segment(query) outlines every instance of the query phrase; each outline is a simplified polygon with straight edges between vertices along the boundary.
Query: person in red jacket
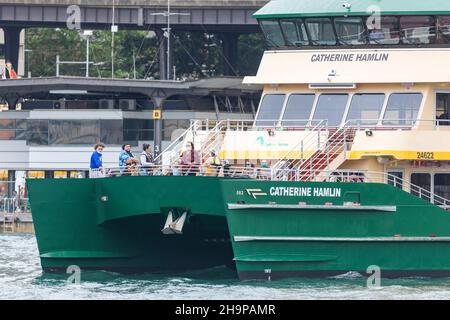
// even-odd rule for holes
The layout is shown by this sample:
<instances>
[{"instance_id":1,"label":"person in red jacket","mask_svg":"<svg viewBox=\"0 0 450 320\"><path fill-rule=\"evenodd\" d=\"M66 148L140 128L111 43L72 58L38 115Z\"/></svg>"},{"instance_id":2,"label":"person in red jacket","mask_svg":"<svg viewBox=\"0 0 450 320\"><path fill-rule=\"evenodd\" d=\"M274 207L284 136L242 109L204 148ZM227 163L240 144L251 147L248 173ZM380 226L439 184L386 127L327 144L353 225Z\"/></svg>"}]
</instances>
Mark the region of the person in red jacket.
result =
<instances>
[{"instance_id":1,"label":"person in red jacket","mask_svg":"<svg viewBox=\"0 0 450 320\"><path fill-rule=\"evenodd\" d=\"M8 61L6 64L5 73L6 78L9 79L16 79L18 78L17 74L14 69L11 63L11 62Z\"/></svg>"}]
</instances>

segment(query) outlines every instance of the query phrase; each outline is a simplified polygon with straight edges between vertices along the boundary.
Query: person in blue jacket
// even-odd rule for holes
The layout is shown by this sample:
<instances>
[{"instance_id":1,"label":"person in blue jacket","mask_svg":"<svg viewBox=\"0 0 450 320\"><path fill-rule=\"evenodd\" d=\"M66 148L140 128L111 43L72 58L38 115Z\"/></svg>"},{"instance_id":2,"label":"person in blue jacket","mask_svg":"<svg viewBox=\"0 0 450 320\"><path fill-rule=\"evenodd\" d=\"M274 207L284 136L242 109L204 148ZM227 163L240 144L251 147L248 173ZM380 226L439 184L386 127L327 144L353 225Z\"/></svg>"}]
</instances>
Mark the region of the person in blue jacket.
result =
<instances>
[{"instance_id":1,"label":"person in blue jacket","mask_svg":"<svg viewBox=\"0 0 450 320\"><path fill-rule=\"evenodd\" d=\"M106 146L102 143L97 143L94 147L94 151L91 156L90 163L90 178L98 178L103 176L103 168L102 157L102 153L105 147Z\"/></svg>"}]
</instances>

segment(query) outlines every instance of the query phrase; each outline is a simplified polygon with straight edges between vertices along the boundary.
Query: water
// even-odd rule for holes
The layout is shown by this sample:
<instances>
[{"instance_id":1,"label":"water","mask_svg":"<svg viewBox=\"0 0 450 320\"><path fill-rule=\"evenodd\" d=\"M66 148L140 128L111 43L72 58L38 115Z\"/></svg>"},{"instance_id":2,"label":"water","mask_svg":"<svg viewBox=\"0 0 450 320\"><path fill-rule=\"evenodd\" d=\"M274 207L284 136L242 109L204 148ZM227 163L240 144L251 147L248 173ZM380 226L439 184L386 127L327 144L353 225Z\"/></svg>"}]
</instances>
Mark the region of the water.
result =
<instances>
[{"instance_id":1,"label":"water","mask_svg":"<svg viewBox=\"0 0 450 320\"><path fill-rule=\"evenodd\" d=\"M80 285L67 285L68 275L50 275L42 273L39 261L36 240L32 234L0 234L0 299L153 299L157 300L186 299L202 300L209 299L285 299L289 300L294 299L450 299L450 278L431 279L427 278L414 278L389 280L382 279L381 288L366 288L366 278L354 273L326 279L294 279L275 281L240 282L232 271L225 268L217 268L177 275L156 275L152 274L136 275L124 275L107 272L82 272Z\"/></svg>"}]
</instances>

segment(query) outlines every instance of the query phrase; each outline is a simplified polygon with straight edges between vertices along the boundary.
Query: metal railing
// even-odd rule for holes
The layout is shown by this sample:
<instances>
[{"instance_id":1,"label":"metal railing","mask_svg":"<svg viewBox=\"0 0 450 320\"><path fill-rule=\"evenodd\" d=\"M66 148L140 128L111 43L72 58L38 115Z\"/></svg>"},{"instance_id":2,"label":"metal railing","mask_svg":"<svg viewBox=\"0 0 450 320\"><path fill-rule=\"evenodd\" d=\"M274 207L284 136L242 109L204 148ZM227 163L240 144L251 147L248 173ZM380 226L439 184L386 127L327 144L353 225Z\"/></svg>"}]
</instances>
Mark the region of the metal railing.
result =
<instances>
[{"instance_id":1,"label":"metal railing","mask_svg":"<svg viewBox=\"0 0 450 320\"><path fill-rule=\"evenodd\" d=\"M235 166L223 164L219 166L212 166L204 164L187 164L183 165L156 165L149 167L133 166L129 166L125 168L113 168L94 171L91 174L97 178L106 178L128 176L207 176L233 178L245 178L259 180L305 182L302 172L298 169L286 169L262 168ZM450 208L450 200L422 187L412 184L411 182L388 173L362 170L336 170L332 171L313 172L307 181L312 182L325 182L358 183L377 183L390 184L427 201L436 205L446 208Z\"/></svg>"},{"instance_id":2,"label":"metal railing","mask_svg":"<svg viewBox=\"0 0 450 320\"><path fill-rule=\"evenodd\" d=\"M313 154L322 149L328 138L329 129L327 120L321 120L298 144L281 159L271 167L276 172L280 169L288 169L288 167L292 165L294 167L299 163L301 164L309 158L313 156ZM328 137L323 140L322 136L325 133ZM297 159L296 161L297 163L292 163L292 159ZM297 160L299 152L300 154L300 159Z\"/></svg>"}]
</instances>

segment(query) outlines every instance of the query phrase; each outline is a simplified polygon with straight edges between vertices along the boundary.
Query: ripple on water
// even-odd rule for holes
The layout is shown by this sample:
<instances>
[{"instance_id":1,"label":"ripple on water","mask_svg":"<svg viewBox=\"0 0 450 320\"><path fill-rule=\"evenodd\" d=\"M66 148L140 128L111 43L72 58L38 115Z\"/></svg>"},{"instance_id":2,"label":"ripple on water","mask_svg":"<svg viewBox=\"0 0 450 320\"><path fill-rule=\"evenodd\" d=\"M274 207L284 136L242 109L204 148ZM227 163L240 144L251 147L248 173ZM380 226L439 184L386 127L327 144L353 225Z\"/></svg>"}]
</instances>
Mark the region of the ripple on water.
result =
<instances>
[{"instance_id":1,"label":"ripple on water","mask_svg":"<svg viewBox=\"0 0 450 320\"><path fill-rule=\"evenodd\" d=\"M303 278L275 281L239 282L234 273L225 268L214 268L209 270L173 275L158 274L126 275L100 271L82 273L81 285L66 285L67 275L61 274L43 274L40 266L36 241L34 235L16 234L0 234L1 251L0 256L0 289L2 299L159 299L163 300L180 299L202 300L207 299L263 299L363 299L450 299L450 279L411 278L392 280L382 279L380 288L366 288L367 278L357 273L348 273L334 277L321 279L309 279Z\"/></svg>"}]
</instances>

